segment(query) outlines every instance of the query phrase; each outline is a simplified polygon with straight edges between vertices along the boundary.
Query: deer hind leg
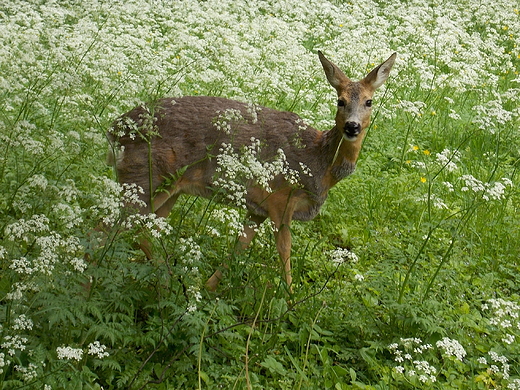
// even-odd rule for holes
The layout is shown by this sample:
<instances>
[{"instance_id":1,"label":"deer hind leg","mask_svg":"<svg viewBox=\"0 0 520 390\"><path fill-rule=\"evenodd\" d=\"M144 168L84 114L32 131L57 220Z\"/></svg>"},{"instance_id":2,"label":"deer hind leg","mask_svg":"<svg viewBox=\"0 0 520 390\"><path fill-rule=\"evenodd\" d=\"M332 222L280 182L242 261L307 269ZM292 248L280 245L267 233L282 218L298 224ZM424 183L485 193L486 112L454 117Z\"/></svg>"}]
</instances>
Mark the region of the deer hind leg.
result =
<instances>
[{"instance_id":1,"label":"deer hind leg","mask_svg":"<svg viewBox=\"0 0 520 390\"><path fill-rule=\"evenodd\" d=\"M256 234L258 227L265 221L266 217L260 216L254 214L248 213L244 225L243 229L243 233L238 239L238 241L235 247L235 253L239 253L248 247L251 242ZM223 277L221 270L216 270L212 275L206 282L206 288L210 291L215 291L220 281ZM228 265L224 262L221 267L228 269Z\"/></svg>"}]
</instances>

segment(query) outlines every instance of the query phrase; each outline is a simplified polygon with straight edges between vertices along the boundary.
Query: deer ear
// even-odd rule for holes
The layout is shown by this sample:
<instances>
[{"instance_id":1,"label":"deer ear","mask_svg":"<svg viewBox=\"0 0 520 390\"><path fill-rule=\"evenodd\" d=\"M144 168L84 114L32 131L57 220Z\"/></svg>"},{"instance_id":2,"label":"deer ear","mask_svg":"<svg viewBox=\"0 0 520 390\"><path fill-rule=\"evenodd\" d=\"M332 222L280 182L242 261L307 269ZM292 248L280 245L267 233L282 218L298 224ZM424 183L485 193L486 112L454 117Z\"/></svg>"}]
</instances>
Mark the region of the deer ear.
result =
<instances>
[{"instance_id":1,"label":"deer ear","mask_svg":"<svg viewBox=\"0 0 520 390\"><path fill-rule=\"evenodd\" d=\"M318 55L329 83L330 83L337 91L344 82L349 80L347 76L334 64L325 57L321 51L318 51Z\"/></svg>"},{"instance_id":2,"label":"deer ear","mask_svg":"<svg viewBox=\"0 0 520 390\"><path fill-rule=\"evenodd\" d=\"M387 60L380 65L374 69L365 77L363 81L367 84L371 86L374 90L380 87L388 78L393 65L394 65L397 53L393 53Z\"/></svg>"}]
</instances>

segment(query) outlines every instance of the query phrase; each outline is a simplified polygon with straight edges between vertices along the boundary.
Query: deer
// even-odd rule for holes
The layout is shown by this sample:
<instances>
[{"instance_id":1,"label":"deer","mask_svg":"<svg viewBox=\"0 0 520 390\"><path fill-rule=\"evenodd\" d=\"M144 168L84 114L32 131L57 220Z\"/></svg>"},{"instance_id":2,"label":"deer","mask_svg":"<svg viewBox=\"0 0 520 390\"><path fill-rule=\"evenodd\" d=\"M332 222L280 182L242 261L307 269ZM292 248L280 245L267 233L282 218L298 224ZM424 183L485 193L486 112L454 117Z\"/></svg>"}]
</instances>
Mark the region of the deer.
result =
<instances>
[{"instance_id":1,"label":"deer","mask_svg":"<svg viewBox=\"0 0 520 390\"><path fill-rule=\"evenodd\" d=\"M306 125L297 114L259 106L252 112L251 105L222 97L200 96L187 96L172 98L162 98L154 102L152 107L138 106L117 119L108 133L110 162L114 165L119 183L136 184L142 188L140 214L154 213L160 217L167 218L180 194L211 198L216 190L214 181L219 153L223 153L223 145L229 145L238 153L255 140L262 141L261 158L270 159L282 150L289 168L299 173L297 183L280 174L275 177L265 187L252 180L246 184L245 201L247 212L242 235L237 239L237 248L244 249L250 245L259 226L268 218L273 222L276 248L281 261L282 279L292 292L291 253L292 240L290 227L293 220L308 221L315 217L324 203L331 188L354 171L371 116L373 94L388 78L397 54L393 53L388 59L373 69L361 81L352 81L319 50L318 56L328 82L337 91L337 108L334 125L331 130L320 131ZM233 112L243 119L233 122L233 129L226 131L218 128L216 119L222 112ZM206 282L206 289L215 291L224 274L218 269ZM150 242L141 238L140 247L149 260L153 257Z\"/></svg>"}]
</instances>

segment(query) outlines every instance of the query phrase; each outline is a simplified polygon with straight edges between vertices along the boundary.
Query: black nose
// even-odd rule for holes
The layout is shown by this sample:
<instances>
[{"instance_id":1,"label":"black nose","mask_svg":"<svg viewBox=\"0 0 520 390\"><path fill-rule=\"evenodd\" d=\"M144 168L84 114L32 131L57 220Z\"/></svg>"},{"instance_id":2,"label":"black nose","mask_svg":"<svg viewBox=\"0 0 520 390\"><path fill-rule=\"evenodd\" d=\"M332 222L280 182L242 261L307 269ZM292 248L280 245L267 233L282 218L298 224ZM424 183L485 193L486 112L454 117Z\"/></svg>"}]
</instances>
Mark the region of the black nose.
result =
<instances>
[{"instance_id":1,"label":"black nose","mask_svg":"<svg viewBox=\"0 0 520 390\"><path fill-rule=\"evenodd\" d=\"M353 136L358 135L361 131L361 126L359 123L355 122L346 122L344 126L344 130L347 135Z\"/></svg>"}]
</instances>

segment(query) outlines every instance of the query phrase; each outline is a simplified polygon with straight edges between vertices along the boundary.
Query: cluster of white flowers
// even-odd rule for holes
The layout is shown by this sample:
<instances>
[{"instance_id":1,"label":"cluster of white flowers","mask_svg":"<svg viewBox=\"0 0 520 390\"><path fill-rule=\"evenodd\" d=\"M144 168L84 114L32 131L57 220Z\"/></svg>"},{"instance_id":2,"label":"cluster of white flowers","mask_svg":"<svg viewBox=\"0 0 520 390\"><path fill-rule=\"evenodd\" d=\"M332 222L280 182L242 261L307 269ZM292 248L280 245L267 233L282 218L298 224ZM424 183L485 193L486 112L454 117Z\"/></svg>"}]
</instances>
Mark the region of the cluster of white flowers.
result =
<instances>
[{"instance_id":1,"label":"cluster of white flowers","mask_svg":"<svg viewBox=\"0 0 520 390\"><path fill-rule=\"evenodd\" d=\"M100 218L106 226L112 226L120 219L122 209L126 206L134 207L139 209L145 207L146 203L141 199L140 194L144 193L143 189L135 184L120 184L106 177L92 178L98 187L98 192L94 193L95 204L89 208L94 218Z\"/></svg>"},{"instance_id":2,"label":"cluster of white flowers","mask_svg":"<svg viewBox=\"0 0 520 390\"><path fill-rule=\"evenodd\" d=\"M222 131L230 136L232 133L232 126L233 122L244 122L245 120L240 110L236 109L229 109L222 111L217 111L218 116L214 120L214 124L218 131Z\"/></svg>"},{"instance_id":3,"label":"cluster of white flowers","mask_svg":"<svg viewBox=\"0 0 520 390\"><path fill-rule=\"evenodd\" d=\"M3 368L7 365L8 365L8 362L5 361L5 354L0 352L0 374L2 374L4 370Z\"/></svg>"},{"instance_id":4,"label":"cluster of white flowers","mask_svg":"<svg viewBox=\"0 0 520 390\"><path fill-rule=\"evenodd\" d=\"M440 209L447 209L449 208L442 198L435 194L425 194L415 200L419 202L431 202L435 208Z\"/></svg>"},{"instance_id":5,"label":"cluster of white flowers","mask_svg":"<svg viewBox=\"0 0 520 390\"><path fill-rule=\"evenodd\" d=\"M466 355L466 352L462 345L456 340L445 337L436 343L436 347L443 350L444 355L449 356L455 356L458 360L462 361Z\"/></svg>"},{"instance_id":6,"label":"cluster of white flowers","mask_svg":"<svg viewBox=\"0 0 520 390\"><path fill-rule=\"evenodd\" d=\"M16 330L32 330L33 326L34 325L32 320L22 313L21 315L20 315L14 319L13 324L13 329Z\"/></svg>"},{"instance_id":7,"label":"cluster of white flowers","mask_svg":"<svg viewBox=\"0 0 520 390\"><path fill-rule=\"evenodd\" d=\"M244 234L244 227L243 220L238 210L233 208L222 207L213 210L211 215L216 221L225 226L225 234L231 237L235 237L240 236ZM216 228L208 224L207 228L208 228L211 234L217 237L221 235L220 231Z\"/></svg>"},{"instance_id":8,"label":"cluster of white flowers","mask_svg":"<svg viewBox=\"0 0 520 390\"><path fill-rule=\"evenodd\" d=\"M423 113L426 107L426 105L424 102L420 101L411 102L411 101L402 100L398 102L398 103L394 105L395 109L400 111L403 112L408 113L415 117L420 117Z\"/></svg>"},{"instance_id":9,"label":"cluster of white flowers","mask_svg":"<svg viewBox=\"0 0 520 390\"><path fill-rule=\"evenodd\" d=\"M187 291L189 298L189 302L187 307L186 310L188 313L192 313L196 311L197 309L197 304L201 302L202 300L202 295L198 287L194 286L190 286L187 290Z\"/></svg>"},{"instance_id":10,"label":"cluster of white flowers","mask_svg":"<svg viewBox=\"0 0 520 390\"><path fill-rule=\"evenodd\" d=\"M502 299L503 298L497 298L495 299L489 299L486 304L482 304L482 310L491 310L491 317L489 320L490 324L497 327L504 334L502 341L507 344L511 344L515 342L518 334L520 334L520 305L515 302Z\"/></svg>"},{"instance_id":11,"label":"cluster of white flowers","mask_svg":"<svg viewBox=\"0 0 520 390\"><path fill-rule=\"evenodd\" d=\"M498 181L491 183L482 182L471 175L463 175L461 178L465 185L460 189L464 192L471 191L481 194L482 198L487 201L490 200L500 200L504 198L506 188L514 186L511 180L507 178L502 178L502 182Z\"/></svg>"},{"instance_id":12,"label":"cluster of white flowers","mask_svg":"<svg viewBox=\"0 0 520 390\"><path fill-rule=\"evenodd\" d=\"M337 248L328 252L328 256L333 263L338 265L347 262L354 263L358 262L359 258L358 257L355 253L348 249L344 248Z\"/></svg>"},{"instance_id":13,"label":"cluster of white flowers","mask_svg":"<svg viewBox=\"0 0 520 390\"><path fill-rule=\"evenodd\" d=\"M73 269L79 273L82 273L87 269L88 265L83 258L77 257L72 257L71 259L70 257L69 264L71 265Z\"/></svg>"},{"instance_id":14,"label":"cluster of white flowers","mask_svg":"<svg viewBox=\"0 0 520 390\"><path fill-rule=\"evenodd\" d=\"M489 101L484 104L472 107L476 114L474 121L481 129L487 130L491 133L494 134L503 126L512 120L514 116L518 116L518 111L510 111L505 109L502 100L499 95L498 99Z\"/></svg>"},{"instance_id":15,"label":"cluster of white flowers","mask_svg":"<svg viewBox=\"0 0 520 390\"><path fill-rule=\"evenodd\" d=\"M20 257L11 261L10 268L20 274L30 275L36 272L50 276L54 270L56 264L65 259L77 269L85 269L86 265L82 264L78 264L78 259L75 255L83 249L78 238L73 236L67 237L62 237L57 233L53 232L48 235L33 237L33 247L39 250L38 254L31 258L27 257Z\"/></svg>"},{"instance_id":16,"label":"cluster of white flowers","mask_svg":"<svg viewBox=\"0 0 520 390\"><path fill-rule=\"evenodd\" d=\"M365 279L364 275L360 274L355 274L354 277L355 280L359 282L363 282Z\"/></svg>"},{"instance_id":17,"label":"cluster of white flowers","mask_svg":"<svg viewBox=\"0 0 520 390\"><path fill-rule=\"evenodd\" d=\"M1 348L6 349L9 356L14 356L17 351L24 351L26 348L28 340L27 338L17 335L6 335L4 338L2 343L0 344Z\"/></svg>"},{"instance_id":18,"label":"cluster of white flowers","mask_svg":"<svg viewBox=\"0 0 520 390\"><path fill-rule=\"evenodd\" d=\"M63 224L65 228L69 230L79 226L84 222L81 216L81 208L77 205L72 205L65 203L59 203L52 206L52 211L59 221Z\"/></svg>"},{"instance_id":19,"label":"cluster of white flowers","mask_svg":"<svg viewBox=\"0 0 520 390\"><path fill-rule=\"evenodd\" d=\"M123 203L136 206L145 207L146 203L140 198L139 194L144 194L144 190L141 187L134 183L125 183L121 185L121 199Z\"/></svg>"},{"instance_id":20,"label":"cluster of white flowers","mask_svg":"<svg viewBox=\"0 0 520 390\"><path fill-rule=\"evenodd\" d=\"M248 113L251 117L251 122L252 124L256 124L258 121L258 113L261 111L262 107L254 103L249 102L247 107L247 111Z\"/></svg>"},{"instance_id":21,"label":"cluster of white flowers","mask_svg":"<svg viewBox=\"0 0 520 390\"><path fill-rule=\"evenodd\" d=\"M172 228L166 219L162 217L158 217L155 213L150 213L148 214L131 214L127 216L123 222L122 220L121 226L126 229L131 229L137 227L144 228L152 237L156 238L160 238L167 235L171 234Z\"/></svg>"},{"instance_id":22,"label":"cluster of white flowers","mask_svg":"<svg viewBox=\"0 0 520 390\"><path fill-rule=\"evenodd\" d=\"M448 172L452 172L458 169L457 162L461 161L460 160L461 154L458 150L452 151L447 148L440 153L436 153L436 159L439 164L445 167Z\"/></svg>"},{"instance_id":23,"label":"cluster of white flowers","mask_svg":"<svg viewBox=\"0 0 520 390\"><path fill-rule=\"evenodd\" d=\"M202 259L203 255L200 246L190 237L186 238L179 238L179 249L184 255L183 263L187 264L197 264Z\"/></svg>"},{"instance_id":24,"label":"cluster of white flowers","mask_svg":"<svg viewBox=\"0 0 520 390\"><path fill-rule=\"evenodd\" d=\"M65 182L60 185L57 189L58 190L57 194L58 198L68 203L70 203L76 200L79 194L79 191L76 186L74 181L70 179L66 179Z\"/></svg>"},{"instance_id":25,"label":"cluster of white flowers","mask_svg":"<svg viewBox=\"0 0 520 390\"><path fill-rule=\"evenodd\" d=\"M500 375L503 379L508 380L510 376L509 373L510 367L507 357L499 354L493 351L488 351L489 358L489 362L485 357L481 357L478 359L478 363L488 366L488 371L492 374L496 375Z\"/></svg>"},{"instance_id":26,"label":"cluster of white flowers","mask_svg":"<svg viewBox=\"0 0 520 390\"><path fill-rule=\"evenodd\" d=\"M236 152L231 144L222 144L217 157L217 162L216 175L213 181L214 186L225 191L226 198L235 204L239 206L245 207L247 190L250 183L255 183L268 192L272 191L270 184L275 177L281 175L291 184L296 185L299 180L299 172L290 168L283 150L279 149L276 156L270 161L266 161L260 158L261 152L261 143L259 139L251 138L251 144L243 147L240 152Z\"/></svg>"},{"instance_id":27,"label":"cluster of white flowers","mask_svg":"<svg viewBox=\"0 0 520 390\"><path fill-rule=\"evenodd\" d=\"M91 355L98 357L100 359L104 358L109 356L109 353L105 350L108 348L104 345L100 344L100 342L98 341L94 341L94 342L89 344L88 347L88 354Z\"/></svg>"},{"instance_id":28,"label":"cluster of white flowers","mask_svg":"<svg viewBox=\"0 0 520 390\"><path fill-rule=\"evenodd\" d=\"M28 366L24 366L16 365L14 367L15 370L21 373L22 377L25 382L30 382L35 379L38 375L37 370L38 367L34 364L29 362Z\"/></svg>"},{"instance_id":29,"label":"cluster of white flowers","mask_svg":"<svg viewBox=\"0 0 520 390\"><path fill-rule=\"evenodd\" d=\"M431 383L436 382L437 378L436 375L438 371L437 368L425 360L422 360L418 357L425 352L433 348L431 344L423 344L421 339L417 338L401 338L400 343L393 343L388 346L389 351L395 356L394 359L399 365L394 368L397 373L404 375L410 378L415 378L422 383ZM403 349L399 348L401 343Z\"/></svg>"},{"instance_id":30,"label":"cluster of white flowers","mask_svg":"<svg viewBox=\"0 0 520 390\"><path fill-rule=\"evenodd\" d=\"M27 186L30 187L35 188L39 190L44 190L46 189L48 185L48 181L46 177L40 174L36 174L32 176L27 180Z\"/></svg>"},{"instance_id":31,"label":"cluster of white flowers","mask_svg":"<svg viewBox=\"0 0 520 390\"><path fill-rule=\"evenodd\" d=\"M80 361L83 357L85 351L81 348L74 348L69 346L56 347L57 358L61 360L73 360ZM95 356L100 359L110 356L106 349L108 348L104 345L102 345L99 341L95 341L87 346L87 355Z\"/></svg>"},{"instance_id":32,"label":"cluster of white flowers","mask_svg":"<svg viewBox=\"0 0 520 390\"><path fill-rule=\"evenodd\" d=\"M5 229L5 239L7 240L14 241L21 240L27 243L32 241L34 239L34 235L47 232L50 230L49 224L49 220L46 215L36 214L31 216L31 218L27 220L22 218L15 222L9 225Z\"/></svg>"},{"instance_id":33,"label":"cluster of white flowers","mask_svg":"<svg viewBox=\"0 0 520 390\"><path fill-rule=\"evenodd\" d=\"M61 360L67 359L68 360L74 360L79 361L82 359L83 355L83 350L80 348L75 348L68 346L64 346L62 347L58 347L56 348L57 358Z\"/></svg>"}]
</instances>

